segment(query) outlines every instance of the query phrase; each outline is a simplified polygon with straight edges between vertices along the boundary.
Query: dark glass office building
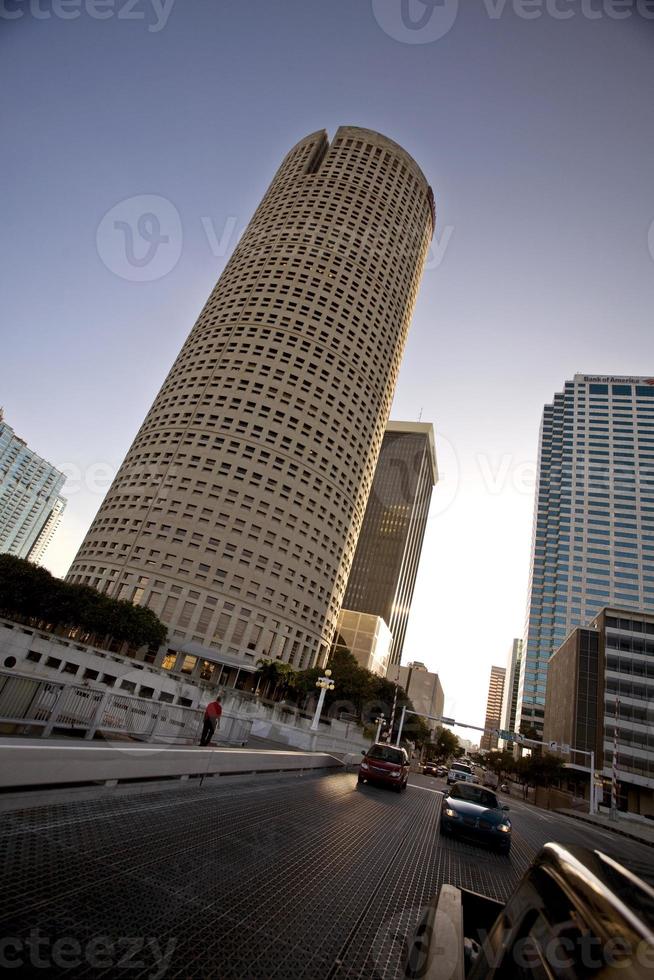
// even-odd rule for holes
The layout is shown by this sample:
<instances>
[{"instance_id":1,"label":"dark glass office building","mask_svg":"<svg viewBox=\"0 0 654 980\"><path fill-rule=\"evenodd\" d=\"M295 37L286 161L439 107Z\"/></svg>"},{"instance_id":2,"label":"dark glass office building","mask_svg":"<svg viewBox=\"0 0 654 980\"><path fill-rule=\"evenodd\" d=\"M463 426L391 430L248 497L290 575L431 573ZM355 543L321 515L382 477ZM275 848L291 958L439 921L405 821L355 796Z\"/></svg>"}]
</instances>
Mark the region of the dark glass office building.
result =
<instances>
[{"instance_id":1,"label":"dark glass office building","mask_svg":"<svg viewBox=\"0 0 654 980\"><path fill-rule=\"evenodd\" d=\"M384 619L393 635L389 664L400 663L433 487L438 479L432 423L388 422L343 602L343 608L376 615Z\"/></svg>"}]
</instances>

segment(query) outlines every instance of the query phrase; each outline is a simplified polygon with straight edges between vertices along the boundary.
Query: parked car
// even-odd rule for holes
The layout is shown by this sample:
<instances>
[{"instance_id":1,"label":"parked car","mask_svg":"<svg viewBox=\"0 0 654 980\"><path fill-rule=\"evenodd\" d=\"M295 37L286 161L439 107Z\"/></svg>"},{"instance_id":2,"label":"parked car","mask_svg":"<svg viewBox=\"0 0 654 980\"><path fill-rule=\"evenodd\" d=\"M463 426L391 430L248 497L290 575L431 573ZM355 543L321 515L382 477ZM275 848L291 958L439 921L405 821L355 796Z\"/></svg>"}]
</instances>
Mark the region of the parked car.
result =
<instances>
[{"instance_id":1,"label":"parked car","mask_svg":"<svg viewBox=\"0 0 654 980\"><path fill-rule=\"evenodd\" d=\"M450 785L458 781L474 781L474 776L472 768L469 764L460 762L453 762L450 766L447 775L447 783Z\"/></svg>"},{"instance_id":2,"label":"parked car","mask_svg":"<svg viewBox=\"0 0 654 980\"><path fill-rule=\"evenodd\" d=\"M409 773L409 759L405 749L383 743L374 743L369 749L362 751L363 758L359 768L358 783L367 782L381 784L393 787L398 793L406 789Z\"/></svg>"},{"instance_id":3,"label":"parked car","mask_svg":"<svg viewBox=\"0 0 654 980\"><path fill-rule=\"evenodd\" d=\"M440 767L434 762L429 761L424 764L422 768L423 775L438 776Z\"/></svg>"},{"instance_id":4,"label":"parked car","mask_svg":"<svg viewBox=\"0 0 654 980\"><path fill-rule=\"evenodd\" d=\"M448 773L448 769L447 766L441 765L438 768L438 770L437 775L442 778L446 777Z\"/></svg>"},{"instance_id":5,"label":"parked car","mask_svg":"<svg viewBox=\"0 0 654 980\"><path fill-rule=\"evenodd\" d=\"M515 888L506 904L472 891L443 883L437 897L427 907L409 946L403 976L409 980L433 980L444 977L471 980L504 980L510 978L576 980L592 977L596 980L651 980L654 957L654 928L652 918L654 891L651 879L643 880L644 865L631 869L595 850L550 842L544 846Z\"/></svg>"},{"instance_id":6,"label":"parked car","mask_svg":"<svg viewBox=\"0 0 654 980\"><path fill-rule=\"evenodd\" d=\"M493 791L467 782L457 782L443 801L441 810L440 831L443 835L451 834L466 837L480 843L484 843L496 848L504 855L510 852L512 828L507 814L509 807L501 804Z\"/></svg>"}]
</instances>

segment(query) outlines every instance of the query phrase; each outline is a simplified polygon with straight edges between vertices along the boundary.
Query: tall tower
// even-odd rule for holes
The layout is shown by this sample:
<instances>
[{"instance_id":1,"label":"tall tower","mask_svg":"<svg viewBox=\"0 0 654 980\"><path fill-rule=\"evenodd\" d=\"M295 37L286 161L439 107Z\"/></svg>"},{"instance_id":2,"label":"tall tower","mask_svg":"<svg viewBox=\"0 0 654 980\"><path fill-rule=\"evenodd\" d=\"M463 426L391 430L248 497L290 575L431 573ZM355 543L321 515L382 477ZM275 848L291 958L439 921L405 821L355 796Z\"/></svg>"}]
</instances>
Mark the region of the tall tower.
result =
<instances>
[{"instance_id":1,"label":"tall tower","mask_svg":"<svg viewBox=\"0 0 654 980\"><path fill-rule=\"evenodd\" d=\"M376 615L384 619L392 634L389 664L397 666L400 662L433 488L438 478L436 461L433 426L429 423L393 422L387 425L343 602L344 609Z\"/></svg>"},{"instance_id":2,"label":"tall tower","mask_svg":"<svg viewBox=\"0 0 654 980\"><path fill-rule=\"evenodd\" d=\"M523 642L522 638L514 638L508 656L505 676L501 714L501 729L511 732L515 731L518 700L519 681ZM502 746L510 748L514 745L513 741L508 741Z\"/></svg>"},{"instance_id":3,"label":"tall tower","mask_svg":"<svg viewBox=\"0 0 654 980\"><path fill-rule=\"evenodd\" d=\"M492 666L490 676L485 719L485 728L500 729L506 669L498 666ZM487 751L497 749L498 745L498 736L487 732L480 737L480 749Z\"/></svg>"},{"instance_id":4,"label":"tall tower","mask_svg":"<svg viewBox=\"0 0 654 980\"><path fill-rule=\"evenodd\" d=\"M539 461L526 633L520 670L517 725L543 732L548 661L574 627L587 625L602 607L609 605L654 612L654 378L576 375L544 410L540 436Z\"/></svg>"},{"instance_id":5,"label":"tall tower","mask_svg":"<svg viewBox=\"0 0 654 980\"><path fill-rule=\"evenodd\" d=\"M53 536L66 504L60 493L65 482L65 475L31 449L27 445L4 420L2 411L0 408L0 552L28 559L38 564Z\"/></svg>"},{"instance_id":6,"label":"tall tower","mask_svg":"<svg viewBox=\"0 0 654 980\"><path fill-rule=\"evenodd\" d=\"M143 423L69 571L69 579L151 607L169 627L172 646L194 643L253 664L261 656L279 657L299 668L311 665L329 649L390 408L408 328L434 224L433 195L420 169L401 147L376 132L343 126L330 144L324 130L307 136L289 151L210 296Z\"/></svg>"}]
</instances>

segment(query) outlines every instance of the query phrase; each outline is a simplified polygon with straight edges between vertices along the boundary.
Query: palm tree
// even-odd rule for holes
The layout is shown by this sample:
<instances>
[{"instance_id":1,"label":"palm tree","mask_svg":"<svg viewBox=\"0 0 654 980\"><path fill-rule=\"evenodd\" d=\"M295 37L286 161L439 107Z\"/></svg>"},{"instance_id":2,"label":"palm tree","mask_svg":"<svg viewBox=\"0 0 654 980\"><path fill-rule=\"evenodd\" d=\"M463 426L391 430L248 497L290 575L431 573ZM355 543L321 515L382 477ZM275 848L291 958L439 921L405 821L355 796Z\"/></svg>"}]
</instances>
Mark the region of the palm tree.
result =
<instances>
[{"instance_id":1,"label":"palm tree","mask_svg":"<svg viewBox=\"0 0 654 980\"><path fill-rule=\"evenodd\" d=\"M257 669L256 673L257 679L257 683L255 693L259 693L260 685L262 688L262 697L267 696L270 692L271 688L275 689L279 681L279 668L277 662L266 658L260 658L257 662Z\"/></svg>"}]
</instances>

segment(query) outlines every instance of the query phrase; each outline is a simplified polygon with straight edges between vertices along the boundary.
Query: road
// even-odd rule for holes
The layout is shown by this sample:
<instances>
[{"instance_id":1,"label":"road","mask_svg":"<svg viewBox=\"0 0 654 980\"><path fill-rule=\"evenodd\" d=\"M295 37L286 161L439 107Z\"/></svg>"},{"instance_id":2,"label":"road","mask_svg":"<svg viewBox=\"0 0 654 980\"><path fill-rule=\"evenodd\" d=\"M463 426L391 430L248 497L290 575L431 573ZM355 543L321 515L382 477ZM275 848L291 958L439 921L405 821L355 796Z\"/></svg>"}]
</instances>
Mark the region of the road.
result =
<instances>
[{"instance_id":1,"label":"road","mask_svg":"<svg viewBox=\"0 0 654 980\"><path fill-rule=\"evenodd\" d=\"M650 850L630 840L509 800L515 833L511 855L506 858L471 844L439 837L438 823L443 783L416 775L404 795L368 786L357 788L354 774L215 778L146 793L106 794L2 813L3 915L0 949L0 966L15 965L14 975L30 972L37 954L50 975L277 979L397 978L406 936L411 935L420 907L433 896L442 882L450 882L505 899L541 844L551 839L597 847L618 858L652 865Z\"/></svg>"}]
</instances>

